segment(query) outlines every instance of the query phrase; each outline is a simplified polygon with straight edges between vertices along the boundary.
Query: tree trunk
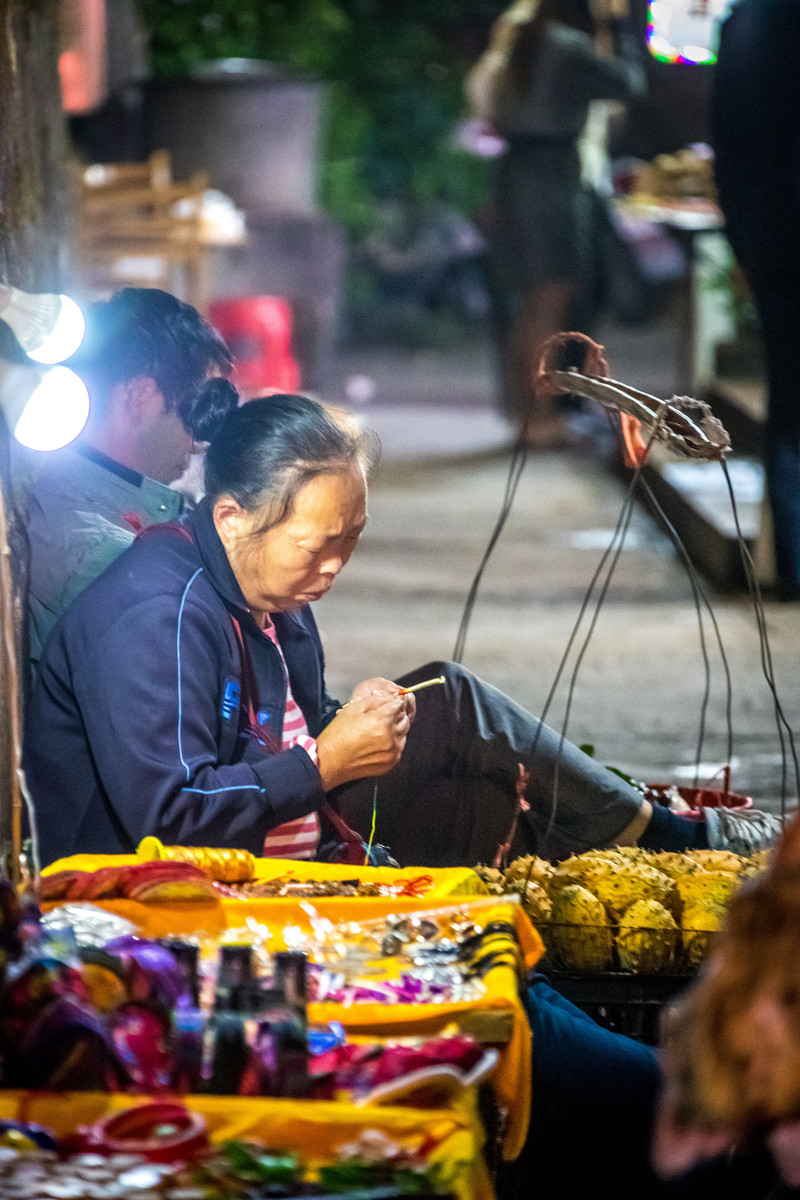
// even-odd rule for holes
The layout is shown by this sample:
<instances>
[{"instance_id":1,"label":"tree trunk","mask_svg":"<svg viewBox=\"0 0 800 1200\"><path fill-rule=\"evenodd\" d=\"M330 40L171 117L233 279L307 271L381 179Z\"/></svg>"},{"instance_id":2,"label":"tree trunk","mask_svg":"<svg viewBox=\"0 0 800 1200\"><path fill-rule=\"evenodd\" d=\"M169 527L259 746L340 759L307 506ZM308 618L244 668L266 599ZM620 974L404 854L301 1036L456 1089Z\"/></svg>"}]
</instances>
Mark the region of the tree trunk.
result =
<instances>
[{"instance_id":1,"label":"tree trunk","mask_svg":"<svg viewBox=\"0 0 800 1200\"><path fill-rule=\"evenodd\" d=\"M0 111L2 122L0 137L0 281L31 291L59 291L65 278L70 214L66 127L62 111L58 64L59 42L59 0L0 0ZM24 526L11 482L9 431L4 419L0 418L0 479L7 510L14 597L0 597L0 615L11 605L17 661L24 665L21 649L27 575ZM12 800L15 790L11 694L19 685L5 649L0 645L0 871L16 876L17 864L12 861Z\"/></svg>"},{"instance_id":2,"label":"tree trunk","mask_svg":"<svg viewBox=\"0 0 800 1200\"><path fill-rule=\"evenodd\" d=\"M62 111L58 66L59 34L59 0L0 0L0 112L3 116L0 149L0 279L28 290L59 290L65 274L69 212L66 161L66 127Z\"/></svg>"}]
</instances>

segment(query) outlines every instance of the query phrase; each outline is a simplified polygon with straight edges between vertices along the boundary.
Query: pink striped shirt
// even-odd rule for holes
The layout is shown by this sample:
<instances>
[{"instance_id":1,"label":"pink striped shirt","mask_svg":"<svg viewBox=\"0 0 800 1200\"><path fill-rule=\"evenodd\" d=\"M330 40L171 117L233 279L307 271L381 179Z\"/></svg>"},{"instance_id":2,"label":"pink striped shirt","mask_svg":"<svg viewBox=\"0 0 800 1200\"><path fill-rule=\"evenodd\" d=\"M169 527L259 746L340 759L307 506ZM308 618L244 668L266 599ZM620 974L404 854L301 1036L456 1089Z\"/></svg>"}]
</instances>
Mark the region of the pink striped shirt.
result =
<instances>
[{"instance_id":1,"label":"pink striped shirt","mask_svg":"<svg viewBox=\"0 0 800 1200\"><path fill-rule=\"evenodd\" d=\"M314 859L319 842L320 830L318 817L316 812L283 824L270 831L266 837L263 852L264 857L295 859ZM286 699L282 743L283 750L299 745L317 765L318 759L315 740L310 736L304 716L292 695L284 657L273 623L269 620L263 631L275 645L280 655L286 683Z\"/></svg>"}]
</instances>

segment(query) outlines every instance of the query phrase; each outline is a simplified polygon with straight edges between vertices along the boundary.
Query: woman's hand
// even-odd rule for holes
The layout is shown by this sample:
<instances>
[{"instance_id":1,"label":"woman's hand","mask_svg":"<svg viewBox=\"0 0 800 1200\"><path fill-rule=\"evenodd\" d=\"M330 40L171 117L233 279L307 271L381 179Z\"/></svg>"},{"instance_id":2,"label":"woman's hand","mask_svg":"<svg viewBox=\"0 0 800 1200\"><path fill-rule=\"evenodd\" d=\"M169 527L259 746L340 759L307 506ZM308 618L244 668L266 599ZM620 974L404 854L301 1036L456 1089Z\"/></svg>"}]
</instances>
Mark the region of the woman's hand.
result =
<instances>
[{"instance_id":1,"label":"woman's hand","mask_svg":"<svg viewBox=\"0 0 800 1200\"><path fill-rule=\"evenodd\" d=\"M404 695L402 686L390 680L378 676L361 682L353 690L348 706L357 700L364 700L378 698L385 699L391 696L401 697L404 701L406 714L409 718L409 723L413 723L416 713L416 697L411 693Z\"/></svg>"},{"instance_id":2,"label":"woman's hand","mask_svg":"<svg viewBox=\"0 0 800 1200\"><path fill-rule=\"evenodd\" d=\"M316 739L320 774L326 790L355 779L387 773L400 759L415 712L415 699L413 695L403 695L399 685L385 679L371 679L358 685L349 701Z\"/></svg>"}]
</instances>

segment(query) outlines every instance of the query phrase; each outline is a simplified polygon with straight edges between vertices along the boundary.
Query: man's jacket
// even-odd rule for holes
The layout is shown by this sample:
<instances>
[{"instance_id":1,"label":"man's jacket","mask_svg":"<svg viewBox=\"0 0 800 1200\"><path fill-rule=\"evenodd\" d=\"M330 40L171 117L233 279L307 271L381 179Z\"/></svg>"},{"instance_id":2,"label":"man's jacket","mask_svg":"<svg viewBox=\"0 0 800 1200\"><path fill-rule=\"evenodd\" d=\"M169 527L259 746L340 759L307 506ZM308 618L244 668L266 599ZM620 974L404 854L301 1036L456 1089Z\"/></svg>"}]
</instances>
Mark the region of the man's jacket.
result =
<instances>
[{"instance_id":1,"label":"man's jacket","mask_svg":"<svg viewBox=\"0 0 800 1200\"><path fill-rule=\"evenodd\" d=\"M184 511L182 494L111 459L88 444L79 441L49 456L35 480L27 502L26 524L30 551L30 574L28 591L30 659L36 667L50 632L75 598L133 542L137 531L153 524L174 520Z\"/></svg>"},{"instance_id":2,"label":"man's jacket","mask_svg":"<svg viewBox=\"0 0 800 1200\"><path fill-rule=\"evenodd\" d=\"M240 847L260 853L267 830L314 811L324 794L318 770L304 749L280 750L286 691L280 653L251 617L214 526L210 508L204 501L194 513L174 524L150 528L81 594L58 624L46 648L25 725L24 764L36 809L43 864L74 852L127 853L147 834L170 844ZM314 737L334 715L337 705L325 693L323 652L311 610L273 615L294 696ZM243 681L243 655L233 618L240 628L248 678ZM247 701L251 702L258 737L252 734Z\"/></svg>"}]
</instances>

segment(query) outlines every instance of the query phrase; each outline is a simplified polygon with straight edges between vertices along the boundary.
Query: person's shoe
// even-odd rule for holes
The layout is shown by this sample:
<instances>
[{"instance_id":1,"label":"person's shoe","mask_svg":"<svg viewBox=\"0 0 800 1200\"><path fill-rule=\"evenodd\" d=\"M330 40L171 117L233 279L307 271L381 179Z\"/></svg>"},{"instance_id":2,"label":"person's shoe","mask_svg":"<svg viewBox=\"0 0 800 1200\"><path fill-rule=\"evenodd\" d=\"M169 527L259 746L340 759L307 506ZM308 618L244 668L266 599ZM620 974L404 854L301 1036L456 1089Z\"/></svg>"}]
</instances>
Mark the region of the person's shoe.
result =
<instances>
[{"instance_id":1,"label":"person's shoe","mask_svg":"<svg viewBox=\"0 0 800 1200\"><path fill-rule=\"evenodd\" d=\"M743 856L749 856L761 850L774 847L784 830L780 817L755 809L734 810L723 807L705 807L706 832L709 848L716 850L727 850Z\"/></svg>"}]
</instances>

